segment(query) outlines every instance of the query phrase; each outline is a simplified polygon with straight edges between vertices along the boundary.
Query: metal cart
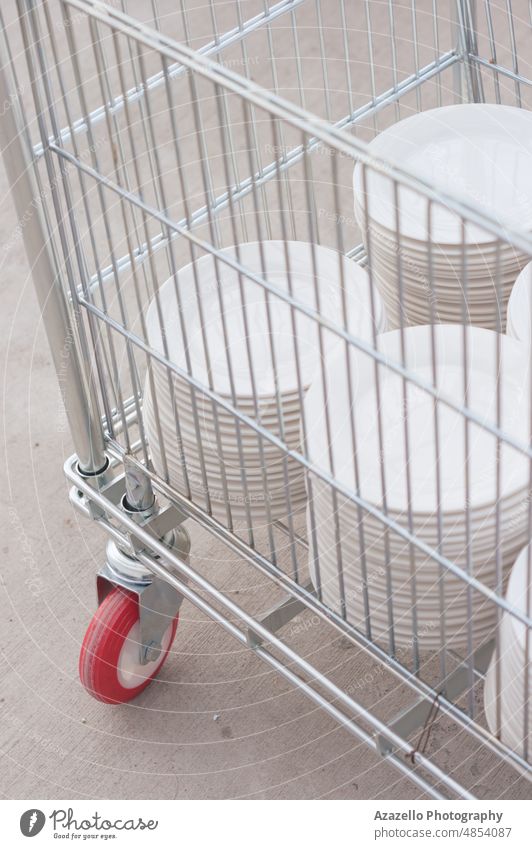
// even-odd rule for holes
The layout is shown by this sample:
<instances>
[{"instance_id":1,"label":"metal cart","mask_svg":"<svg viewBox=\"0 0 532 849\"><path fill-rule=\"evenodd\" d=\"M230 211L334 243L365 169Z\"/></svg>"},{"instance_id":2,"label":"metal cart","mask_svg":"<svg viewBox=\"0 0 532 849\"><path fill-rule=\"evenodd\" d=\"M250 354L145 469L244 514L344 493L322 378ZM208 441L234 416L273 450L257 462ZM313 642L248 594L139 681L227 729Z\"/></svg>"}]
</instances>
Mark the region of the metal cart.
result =
<instances>
[{"instance_id":1,"label":"metal cart","mask_svg":"<svg viewBox=\"0 0 532 849\"><path fill-rule=\"evenodd\" d=\"M432 798L475 798L459 768L451 775L424 739L436 714L444 717L471 758L479 748L509 784L530 775L530 752L515 752L487 729L480 702L484 675L498 638L459 654L442 643L428 658L419 653L414 621L411 649L397 651L392 635L385 643L371 635L371 609L365 627L355 627L341 610L333 610L309 581L305 513L289 513L256 527L251 509L240 523L229 498L210 496L207 462L196 472L206 483L200 496L187 477L188 457L182 456L183 484L173 484L162 457L155 471L143 415L144 381L157 401L156 373L166 375L170 393L177 377L190 389L190 405L201 443L200 411L208 408L216 431L217 411L233 418L236 431L279 454L281 466L293 462L382 524L384 534L401 536L414 558L419 550L439 563L443 578L451 572L498 611L517 615L504 597L502 576L490 587L447 558L438 546L430 548L408 527L368 502L314 465L304 448L289 446L261 414L220 393L150 345L143 316L165 280L206 254L232 268L270 299L278 298L355 349L379 359L378 351L308 307L222 249L249 241L297 240L329 247L374 271L353 217L352 177L354 162L420 194L432 210L442 204L495 239L532 258L532 236L503 228L478 205L469 205L370 155L366 146L378 131L414 111L473 100L532 107L532 69L519 58L531 54L528 2L449 0L236 0L232 3L180 1L10 0L1 4L1 132L3 153L76 451L65 465L73 506L108 535L107 555L97 580L99 610L88 630L79 672L87 688L108 702L120 702L142 690L161 667L174 635L183 598L204 612ZM369 700L365 689L348 688L297 652L289 622L296 616L313 616L373 657L376 665L395 677L404 695L405 710L391 719ZM186 526L196 522L260 573L271 590L272 609L244 608L213 583L207 566L196 566ZM137 628L134 665L139 686L126 688L116 678L117 658L132 627ZM217 445L222 483L225 463L223 438ZM495 422L484 424L503 444L506 438ZM175 403L176 441L180 439L180 405ZM464 301L467 308L467 265L464 260ZM397 363L406 383L415 379ZM527 445L515 447L532 461ZM428 385L438 406L438 387ZM467 403L460 412L468 423ZM519 618L530 629L530 616Z\"/></svg>"}]
</instances>

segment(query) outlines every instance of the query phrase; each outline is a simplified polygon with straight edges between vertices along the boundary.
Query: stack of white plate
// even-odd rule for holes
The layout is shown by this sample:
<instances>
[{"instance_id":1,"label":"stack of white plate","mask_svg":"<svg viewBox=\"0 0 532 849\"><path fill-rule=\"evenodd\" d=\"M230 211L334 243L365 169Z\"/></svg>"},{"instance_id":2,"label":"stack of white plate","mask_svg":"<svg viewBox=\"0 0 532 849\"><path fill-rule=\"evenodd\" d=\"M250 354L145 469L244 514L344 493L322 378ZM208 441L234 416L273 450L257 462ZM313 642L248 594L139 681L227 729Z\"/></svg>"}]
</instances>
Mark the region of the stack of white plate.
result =
<instances>
[{"instance_id":1,"label":"stack of white plate","mask_svg":"<svg viewBox=\"0 0 532 849\"><path fill-rule=\"evenodd\" d=\"M260 285L209 254L184 268L162 286L147 313L147 332L150 345L202 385L209 387L223 400L293 449L300 445L300 413L303 394L320 367L321 357L339 342L339 336L324 328L320 335L318 323ZM234 520L267 522L301 508L306 500L303 468L250 426L242 423L222 404L214 403L198 389L191 394L190 383L153 361L153 371L156 405L148 391L145 400L145 422L155 470L182 492L205 505L208 495L211 506L226 510L229 503ZM332 250L299 242L268 241L229 248L222 252L282 293L368 342L374 337L373 310L377 333L384 328L384 314L378 292L371 296L367 272ZM180 424L181 452L176 426L176 417ZM163 322L166 350L159 317Z\"/></svg>"},{"instance_id":2,"label":"stack of white plate","mask_svg":"<svg viewBox=\"0 0 532 849\"><path fill-rule=\"evenodd\" d=\"M527 350L520 343L482 328L439 325L404 329L405 360L408 370L427 385L434 384L432 353L433 337L436 353L435 371L439 395L459 406L464 405L464 361L467 367L467 405L478 419L468 425L467 463L463 414L439 400L437 436L433 396L408 381L405 403L403 378L385 365L379 367L379 383L375 379L374 360L361 353L352 356L351 385L337 355L326 362L328 397L325 403L321 379L312 384L305 401L305 416L312 425L307 438L308 457L323 471L354 493L358 475L360 496L376 509L383 510L383 486L389 518L406 530L410 527L416 538L490 587L495 585L495 550L499 538L503 570L510 567L527 538L527 510L528 462L521 452L505 443L498 452L497 439L476 421L494 425L497 420L497 375L500 379L501 429L526 446L529 442L529 386ZM465 581L407 543L397 532L384 533L384 524L366 511L361 524L357 504L340 495L335 505L330 487L314 473L309 475L308 533L311 544L310 570L315 585L320 585L325 603L358 627L366 628L368 609L373 637L387 639L392 627L397 645L411 646L414 636L414 617L420 646L427 649L439 648L441 627L448 647L466 647L469 628L475 645L488 637L496 624L494 608L478 591L468 593ZM380 335L377 346L387 363L402 363L401 330ZM379 440L378 415L384 440ZM497 340L502 354L497 358Z\"/></svg>"},{"instance_id":3,"label":"stack of white plate","mask_svg":"<svg viewBox=\"0 0 532 849\"><path fill-rule=\"evenodd\" d=\"M506 331L508 335L521 341L529 345L532 338L531 328L532 324L532 263L529 263L523 270L518 277L513 287L508 304Z\"/></svg>"},{"instance_id":4,"label":"stack of white plate","mask_svg":"<svg viewBox=\"0 0 532 849\"><path fill-rule=\"evenodd\" d=\"M526 748L528 761L532 763L532 633L525 623L506 611L502 616L499 631L499 652L493 658L487 673L484 692L484 706L489 729L495 734L499 733L503 742L524 757ZM506 597L512 606L530 619L532 615L532 590L530 582L529 561L529 546L520 553L512 570ZM525 725L525 706L528 701L528 726ZM525 732L529 740L525 748Z\"/></svg>"},{"instance_id":5,"label":"stack of white plate","mask_svg":"<svg viewBox=\"0 0 532 849\"><path fill-rule=\"evenodd\" d=\"M401 326L401 302L403 324L450 323L469 323L493 329L504 328L506 306L515 278L528 259L481 227L463 221L449 206L433 202L405 185L397 187L387 172L367 168L365 181L362 166L359 162L354 169L355 214L362 229L375 280L385 303L390 328ZM466 104L439 108L416 114L390 127L376 137L369 146L372 155L413 173L429 185L474 206L481 206L502 225L530 230L532 226L532 113L515 107L487 104Z\"/></svg>"}]
</instances>

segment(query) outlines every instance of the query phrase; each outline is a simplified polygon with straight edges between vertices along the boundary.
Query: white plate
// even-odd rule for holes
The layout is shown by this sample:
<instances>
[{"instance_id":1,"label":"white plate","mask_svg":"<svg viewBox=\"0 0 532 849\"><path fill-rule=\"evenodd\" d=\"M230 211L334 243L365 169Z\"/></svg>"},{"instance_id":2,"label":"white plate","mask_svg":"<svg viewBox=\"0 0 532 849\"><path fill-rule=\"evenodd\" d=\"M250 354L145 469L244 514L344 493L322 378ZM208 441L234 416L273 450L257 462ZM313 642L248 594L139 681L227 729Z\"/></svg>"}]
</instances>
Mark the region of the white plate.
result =
<instances>
[{"instance_id":1,"label":"white plate","mask_svg":"<svg viewBox=\"0 0 532 849\"><path fill-rule=\"evenodd\" d=\"M207 341L213 385L218 393L231 398L232 389L227 357L231 359L235 391L240 397L275 396L275 391L297 393L298 384L295 363L294 330L296 334L303 385L307 386L314 375L320 355L318 325L314 320L289 306L282 298L271 293L268 298L271 324L270 334L264 288L209 254L182 269L160 288L158 298L165 327L169 360L188 372L186 357L190 358L191 372L198 381L209 385L209 371L206 357L204 335ZM271 241L263 243L247 243L238 247L240 264L281 292L292 295L297 302L342 326L342 284L347 304L347 326L350 332L365 339L372 339L371 299L367 273L357 264L329 249L298 242ZM155 299L149 307L146 319L149 344L160 353L165 353L157 305ZM381 302L375 295L377 330L382 326L383 314ZM339 340L331 331L324 331L325 342L329 347ZM187 334L187 348L182 337L179 304ZM224 249L223 254L237 260L237 248ZM276 387L271 351L274 346L278 383ZM200 294L201 314L195 292L195 276ZM287 272L285 252L288 252L291 275ZM254 385L251 376L250 359L255 377Z\"/></svg>"},{"instance_id":2,"label":"white plate","mask_svg":"<svg viewBox=\"0 0 532 849\"><path fill-rule=\"evenodd\" d=\"M454 244L439 244L434 242L415 240L409 238L402 232L397 233L397 229L389 230L380 225L372 219L370 223L372 239L371 245L373 250L389 256L396 256L399 246L404 255L421 264L429 265L429 257L433 265L441 264L445 267L451 266L459 267L465 254L468 266L492 266L499 262L502 267L518 266L523 264L523 254L510 244L496 240L489 243L481 243L477 244L469 242Z\"/></svg>"},{"instance_id":3,"label":"white plate","mask_svg":"<svg viewBox=\"0 0 532 849\"><path fill-rule=\"evenodd\" d=\"M510 106L486 104L462 104L433 109L413 115L389 127L371 142L369 148L372 155L414 173L429 185L469 203L479 204L502 224L522 230L532 228L532 114L526 110ZM387 175L368 168L366 175L370 217L388 229L394 231L396 217L394 184ZM416 240L426 241L428 201L418 193L404 186L399 186L401 232ZM439 204L432 204L432 239L440 244L459 244L462 240L462 225L459 216ZM467 240L477 244L493 241L494 236L479 227L469 225L466 234ZM354 172L354 188L359 204L364 206L362 167L358 162Z\"/></svg>"},{"instance_id":4,"label":"white plate","mask_svg":"<svg viewBox=\"0 0 532 849\"><path fill-rule=\"evenodd\" d=\"M468 405L480 421L496 422L497 372L500 376L502 410L501 429L522 444L529 444L529 369L527 348L507 337L501 336L502 363L496 362L496 333L470 326L466 332L467 343ZM352 390L362 497L374 504L381 504L381 456L376 423L377 408L374 359L361 354L352 356ZM433 398L423 390L408 382L410 449L410 473L413 512L420 515L433 514L437 508ZM380 366L380 407L386 441L384 447L388 508L402 512L407 508L402 377L384 366ZM465 492L464 417L441 402L439 406L441 496L442 512L464 510ZM334 356L325 362L329 390L328 409L333 428L332 445L336 479L350 488L355 480L347 377ZM496 438L474 422L469 425L470 504L473 508L491 505L496 499ZM458 325L436 325L438 391L459 405L463 404L463 328ZM307 450L312 460L327 473L331 472L326 433L322 380L317 380L306 395L305 408L307 422L313 423L307 434ZM432 386L431 329L427 325L404 329L407 369ZM505 442L500 451L501 486L500 495L503 499L525 488L528 482L528 464L524 456ZM386 362L401 363L401 331L394 331L379 336L379 349Z\"/></svg>"},{"instance_id":5,"label":"white plate","mask_svg":"<svg viewBox=\"0 0 532 849\"><path fill-rule=\"evenodd\" d=\"M221 443L224 458L240 458L239 444L236 427L234 422L229 426L219 425L218 429L209 427L200 420L198 429L180 417L180 435L188 457L199 457L198 433L204 456L211 455L218 458L218 443ZM247 426L240 426L240 437L243 457L250 462L259 462L263 454L267 460L281 457L280 449L265 438L261 438ZM174 417L161 404L158 411L160 425L167 453L178 453L177 435ZM157 423L149 389L146 385L144 405L144 420L152 439L158 438ZM292 426L284 430L284 437L290 448L298 448L300 441L299 419ZM281 430L278 423L276 427L270 427L270 431L281 438Z\"/></svg>"},{"instance_id":6,"label":"white plate","mask_svg":"<svg viewBox=\"0 0 532 849\"><path fill-rule=\"evenodd\" d=\"M250 451L249 444L244 443L242 452L246 473L247 494L244 490L243 478L240 468L240 455L229 454L228 450L236 447L236 432L234 427L231 436L224 436L221 462L214 433L201 431L203 457L197 441L195 431L183 432L183 448L187 465L187 478L193 500L202 504L205 502L205 480L212 504L223 510L227 499L230 505L233 519L247 521L248 510L243 501L247 495L250 514L254 527L266 523L271 519L285 517L289 511L297 512L306 505L306 493L303 469L291 459L287 459L286 468L289 490L287 494L283 454L264 440L265 465L263 474L262 458L257 450ZM163 460L148 378L145 385L143 419L150 446L150 451L154 469L163 476L167 468L169 483L182 493L186 492L186 480L180 460L180 454L173 417L159 414L159 422L162 432L167 465ZM295 428L292 435L296 445L299 441L299 428ZM265 478L267 490L269 510L265 503Z\"/></svg>"},{"instance_id":7,"label":"white plate","mask_svg":"<svg viewBox=\"0 0 532 849\"><path fill-rule=\"evenodd\" d=\"M496 536L495 479L496 467L485 460L489 453L481 430L470 424L471 495L470 500L471 536L468 550L463 481L463 454L453 439L453 418L440 415L440 446L442 464L443 554L466 570L471 563L474 576L493 589L496 585L495 550ZM334 506L328 486L311 475L314 520L311 524L311 505L307 509L308 537L318 547L321 585L325 604L342 614L338 567L341 558L347 619L362 629L365 616L357 506L339 497ZM410 467L412 484L414 534L435 549L438 543L438 519L429 492L425 490L427 470L432 492L436 494L434 437L425 438L425 420L430 422L429 433L433 434L433 401L409 413L410 433L415 435ZM528 461L521 455L519 464L502 454L502 471L499 537L502 573L507 573L529 534L526 495L529 476ZM386 394L391 382L381 378L381 405L384 417L383 432L393 436L389 450L385 450L388 508L403 527L408 528L404 447L404 416L401 411L402 393L390 405ZM378 520L368 516L364 521L365 558L373 638L387 639L389 589L384 528ZM493 401L496 334L468 327L469 405L482 420L493 421ZM388 539L389 568L392 584L395 640L398 645L412 645L412 606L411 561L408 543L391 530ZM436 650L440 643L440 566L417 550L415 554L417 597L416 612L422 650ZM360 354L352 362L354 416L357 434L362 496L379 507L382 498L371 498L364 490L371 467L368 461L379 444L372 437L377 427L364 400L368 384ZM338 375L329 393L335 474L342 484L352 489L355 478L350 440L351 426L343 426L347 407L337 403L343 389L334 360L327 364L327 373ZM468 642L469 593L465 581L445 570L445 640L449 647L464 648ZM456 398L455 363L462 364L463 327L434 327L438 357L438 383L450 397ZM501 382L503 398L523 416L524 409L512 399L514 375L521 373L528 388L526 348L500 336L503 359ZM473 613L471 632L476 646L490 637L497 622L495 605L472 591ZM407 362L418 373L426 367L432 328L420 327L405 331ZM308 447L311 459L329 473L328 454L322 430L309 434ZM400 332L381 335L378 345L386 360L400 361ZM323 397L312 386L308 393L309 419L319 424ZM503 422L503 429L528 441L510 417ZM389 465L395 451L401 461L395 467L401 474L390 482ZM309 565L312 581L317 584L316 565L311 555ZM463 439L463 417L459 416L459 436ZM374 466L374 481L379 479L380 466ZM394 421L401 425L394 435ZM425 379L431 384L431 369ZM338 509L338 523L332 510ZM339 535L341 551L336 548Z\"/></svg>"},{"instance_id":8,"label":"white plate","mask_svg":"<svg viewBox=\"0 0 532 849\"><path fill-rule=\"evenodd\" d=\"M365 562L383 566L389 560L393 565L394 574L403 573L408 576L411 568L410 547L399 535L389 532L387 547L384 534L380 532L376 534L366 527L363 537L363 548L355 525L355 534L347 532L348 524L339 523L340 549L334 534L336 524L331 514L321 509L319 505L314 505L315 535L320 540L320 553L329 554L334 557L341 557L354 564L360 561L364 553ZM441 548L442 555L457 563L467 572L469 561L476 575L492 580L494 575L494 555L497 543L495 528L490 533L472 534L469 545L467 539L455 540L450 533L444 538ZM521 522L499 539L499 549L503 560L510 566L514 561L517 553L527 539L527 519L523 516ZM414 546L412 558L417 569L422 569L427 581L432 581L439 574L440 568L437 562ZM428 539L424 531L416 531L416 537L435 551L439 549L436 541ZM469 551L471 561L466 557Z\"/></svg>"},{"instance_id":9,"label":"white plate","mask_svg":"<svg viewBox=\"0 0 532 849\"><path fill-rule=\"evenodd\" d=\"M532 619L532 553L527 546L520 553L512 570L506 596L509 603L522 613ZM518 646L524 651L527 637L527 629L525 624L509 614L505 614L511 624ZM530 572L529 569L529 556L530 558Z\"/></svg>"},{"instance_id":10,"label":"white plate","mask_svg":"<svg viewBox=\"0 0 532 849\"><path fill-rule=\"evenodd\" d=\"M189 435L192 439L196 439L196 428L206 439L215 440L218 432L222 440L233 446L237 451L238 447L237 436L237 425L238 419L234 418L230 421L219 418L217 424L199 416L197 422L193 418L185 415L181 409L179 419L181 432ZM159 399L158 411L160 420L167 431L175 430L175 419L171 412L171 408L161 404ZM245 423L240 422L240 437L243 443L250 443L252 447L257 443L260 437L254 429ZM287 438L299 437L300 423L300 416L288 422L284 419L284 433ZM261 426L277 436L281 437L281 425L276 419L267 423L262 422ZM271 450L279 450L270 442L263 437L263 444Z\"/></svg>"},{"instance_id":11,"label":"white plate","mask_svg":"<svg viewBox=\"0 0 532 849\"><path fill-rule=\"evenodd\" d=\"M507 304L516 274L503 277L497 285L492 279L485 279L482 286L473 286L468 279L466 292L461 283L459 274L452 280L446 280L435 271L432 275L432 282L429 289L429 275L421 272L412 276L403 265L402 284L402 291L399 293L399 280L396 268L388 265L379 258L374 258L373 267L373 281L377 286L385 303L390 324L398 325L400 320L400 301L408 323L424 324L431 321L431 306L429 295L432 299L434 317L441 323L463 322L463 298L467 299L467 322L497 328L497 309L499 313L499 326L504 328Z\"/></svg>"},{"instance_id":12,"label":"white plate","mask_svg":"<svg viewBox=\"0 0 532 849\"><path fill-rule=\"evenodd\" d=\"M525 724L525 701L526 657L519 644L509 621L511 617L504 613L499 628L499 656L493 657L487 672L484 689L484 708L488 725L493 734L498 734L498 707L500 711L500 737L502 742L523 756L525 752L524 742ZM528 701L528 761L532 764L532 671L529 658L528 678L529 686ZM497 665L500 671L497 676Z\"/></svg>"},{"instance_id":13,"label":"white plate","mask_svg":"<svg viewBox=\"0 0 532 849\"><path fill-rule=\"evenodd\" d=\"M201 425L214 428L216 420L219 425L235 428L238 416L216 403L196 403L193 410L190 395L174 392L174 402L179 414L180 421L187 421L191 426L195 426L196 421ZM267 428L278 426L280 418L277 409L270 407L260 407L257 416L254 409L246 409L237 403L236 410L240 413L262 424ZM173 405L167 382L159 379L159 375L154 375L158 407L162 412L173 419ZM285 427L297 427L300 417L300 404L298 400L297 404L287 404L283 402L281 407L282 419ZM249 430L248 425L241 425Z\"/></svg>"},{"instance_id":14,"label":"white plate","mask_svg":"<svg viewBox=\"0 0 532 849\"><path fill-rule=\"evenodd\" d=\"M532 336L531 330L532 324L532 300L531 296L532 288L532 262L525 267L516 280L509 299L507 315L507 333L520 341L530 344Z\"/></svg>"},{"instance_id":15,"label":"white plate","mask_svg":"<svg viewBox=\"0 0 532 849\"><path fill-rule=\"evenodd\" d=\"M383 563L386 559L387 548L391 559L408 569L410 561L410 549L407 541L390 528L387 544L384 524L372 527L364 521L363 530L354 515L343 512L335 517L330 505L312 499L315 532L323 542L325 550L335 551L339 543L345 556L354 559L360 558L363 545L367 557ZM473 526L469 540L465 530L459 527L459 522L444 530L441 546L442 555L455 559L465 556L469 541L473 560L473 568L484 569L484 557L491 556L495 548L496 527L493 515ZM502 551L515 550L517 537L526 539L528 528L526 510L522 509L519 515L514 511L500 514L499 543ZM414 524L413 529L414 536L434 551L438 550L438 536L436 527ZM417 562L424 561L427 556L414 546L414 556ZM403 521L397 523L407 532L409 527L407 519L403 516ZM434 568L439 569L438 565L434 561Z\"/></svg>"},{"instance_id":16,"label":"white plate","mask_svg":"<svg viewBox=\"0 0 532 849\"><path fill-rule=\"evenodd\" d=\"M460 299L449 301L440 296L440 290L433 291L434 307L438 314L447 313L457 318L463 316L464 306L467 313L487 318L494 317L497 307L497 296L494 290L487 292L484 301L480 302L468 295L466 304ZM405 311L421 314L430 314L430 306L428 302L428 293L424 294L424 304L419 295L414 295L404 287L402 294L402 305ZM379 273L374 280L379 284L384 302L391 302L397 305L399 311L399 300L397 290L391 292ZM501 314L501 321L505 321L506 305L510 292L511 285L506 291L503 290L498 309Z\"/></svg>"},{"instance_id":17,"label":"white plate","mask_svg":"<svg viewBox=\"0 0 532 849\"><path fill-rule=\"evenodd\" d=\"M409 286L418 291L425 278L429 277L429 270L435 282L434 286L441 286L447 297L458 297L457 288L464 277L463 270L461 263L445 265L441 264L430 266L428 262L422 264L408 254L402 253L400 263L398 263L397 252L393 254L388 254L383 251L375 250L372 255L372 268L377 264L393 273L393 280L397 278L400 266L402 276ZM522 265L515 263L498 267L494 264L473 266L468 262L466 268L467 275L466 280L468 289L473 294L481 295L485 289L491 290L498 284L499 278L502 283L514 283L520 271Z\"/></svg>"},{"instance_id":18,"label":"white plate","mask_svg":"<svg viewBox=\"0 0 532 849\"><path fill-rule=\"evenodd\" d=\"M391 303L387 303L387 311L390 317L390 325L395 329L399 329L402 323L404 326L425 325L432 320L438 323L447 324L464 324L464 312L447 310L439 302L434 305L433 315L429 310L425 313L417 312L413 308L405 306L401 311ZM492 330L504 329L505 325L504 309L502 305L498 318L494 311L487 314L482 314L473 309L469 309L466 313L465 319L467 323Z\"/></svg>"},{"instance_id":19,"label":"white plate","mask_svg":"<svg viewBox=\"0 0 532 849\"><path fill-rule=\"evenodd\" d=\"M498 499L499 510L501 521L508 521L513 516L520 521L527 513L528 500L523 498L523 492L528 489L525 487ZM470 503L469 514L472 532L495 522L496 501L476 507ZM324 512L332 514L332 504L331 487L309 471L309 480L312 485L313 503L319 503ZM443 531L451 532L456 537L461 529L464 539L466 532L464 518L465 510L462 508L456 511L441 511L440 515ZM437 541L438 515L437 510L432 513L412 513L413 528L420 532L430 530L433 539ZM338 493L336 500L336 507L339 515L352 513L356 516L356 504ZM389 517L398 523L406 526L408 521L408 508L401 510L393 510L387 504ZM368 513L364 514L364 525L377 530L382 528L382 522ZM377 506L382 510L382 500Z\"/></svg>"},{"instance_id":20,"label":"white plate","mask_svg":"<svg viewBox=\"0 0 532 849\"><path fill-rule=\"evenodd\" d=\"M448 648L463 649L468 646L468 621L467 592L462 582L445 583L444 612L443 619L439 603L439 591L436 585L418 594L416 609L418 644L421 651L437 651L441 645L440 627L444 624L444 639ZM393 616L394 638L397 646L411 648L413 641L413 611L411 594L407 593L401 599L393 593ZM386 593L376 594L374 584L368 590L372 638L381 641L387 641L390 633L388 599ZM349 622L365 631L365 607L361 576L353 584L345 586L346 617ZM481 644L492 635L495 622L493 605L476 607L471 628L474 644ZM338 581L331 580L326 583L322 581L322 597L326 605L338 613L342 612L341 597L338 587ZM312 559L309 564L311 579L316 587L317 579ZM438 598L438 603L433 603L432 598Z\"/></svg>"}]
</instances>

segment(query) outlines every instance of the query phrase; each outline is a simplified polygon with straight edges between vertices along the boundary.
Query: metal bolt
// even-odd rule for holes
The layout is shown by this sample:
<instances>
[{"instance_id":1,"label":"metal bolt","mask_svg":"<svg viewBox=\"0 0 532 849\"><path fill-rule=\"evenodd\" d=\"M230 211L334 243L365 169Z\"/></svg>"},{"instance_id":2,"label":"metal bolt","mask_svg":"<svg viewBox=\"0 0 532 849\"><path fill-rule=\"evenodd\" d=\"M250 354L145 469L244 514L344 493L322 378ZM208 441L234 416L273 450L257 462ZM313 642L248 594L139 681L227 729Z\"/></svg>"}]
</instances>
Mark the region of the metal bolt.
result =
<instances>
[{"instance_id":1,"label":"metal bolt","mask_svg":"<svg viewBox=\"0 0 532 849\"><path fill-rule=\"evenodd\" d=\"M146 645L144 649L144 659L146 663L151 662L157 660L161 652L162 648L160 644L154 641L152 641Z\"/></svg>"}]
</instances>

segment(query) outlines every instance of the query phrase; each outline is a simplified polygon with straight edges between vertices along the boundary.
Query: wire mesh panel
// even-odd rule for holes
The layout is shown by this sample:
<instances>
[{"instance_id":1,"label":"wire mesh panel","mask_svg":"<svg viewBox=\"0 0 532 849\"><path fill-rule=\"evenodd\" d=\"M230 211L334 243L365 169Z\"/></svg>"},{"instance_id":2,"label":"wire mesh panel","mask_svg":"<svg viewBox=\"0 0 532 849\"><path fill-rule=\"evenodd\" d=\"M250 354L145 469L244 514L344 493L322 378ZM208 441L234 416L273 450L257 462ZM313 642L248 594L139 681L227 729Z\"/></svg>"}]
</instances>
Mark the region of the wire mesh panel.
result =
<instances>
[{"instance_id":1,"label":"wire mesh panel","mask_svg":"<svg viewBox=\"0 0 532 849\"><path fill-rule=\"evenodd\" d=\"M43 4L23 1L2 11L26 131L57 262L77 323L80 345L97 390L111 454L127 455L150 475L156 487L328 623L372 652L403 685L442 709L474 752L479 743L503 769L530 769L529 693L530 557L524 559L507 592L510 570L531 536L530 357L525 340L503 335L512 284L532 258L530 187L523 176L532 136L527 110L510 112L504 174L510 221L490 205L498 190L497 172L485 190L472 158L469 187L438 147L439 117L425 139L410 122L437 106L454 133L488 135L500 121L486 105L473 128L459 106L469 100L527 108L531 88L508 3L364 2L289 0L209 5L210 18L201 4L108 4L79 0ZM397 736L386 708L349 684L342 669L311 670L329 699L342 698L367 736ZM433 760L415 758L434 783L467 796L434 751ZM485 715L482 679L494 644ZM424 150L421 169L412 148L412 132ZM508 683L504 657L512 656L513 673ZM526 140L512 149L512 132Z\"/></svg>"}]
</instances>

